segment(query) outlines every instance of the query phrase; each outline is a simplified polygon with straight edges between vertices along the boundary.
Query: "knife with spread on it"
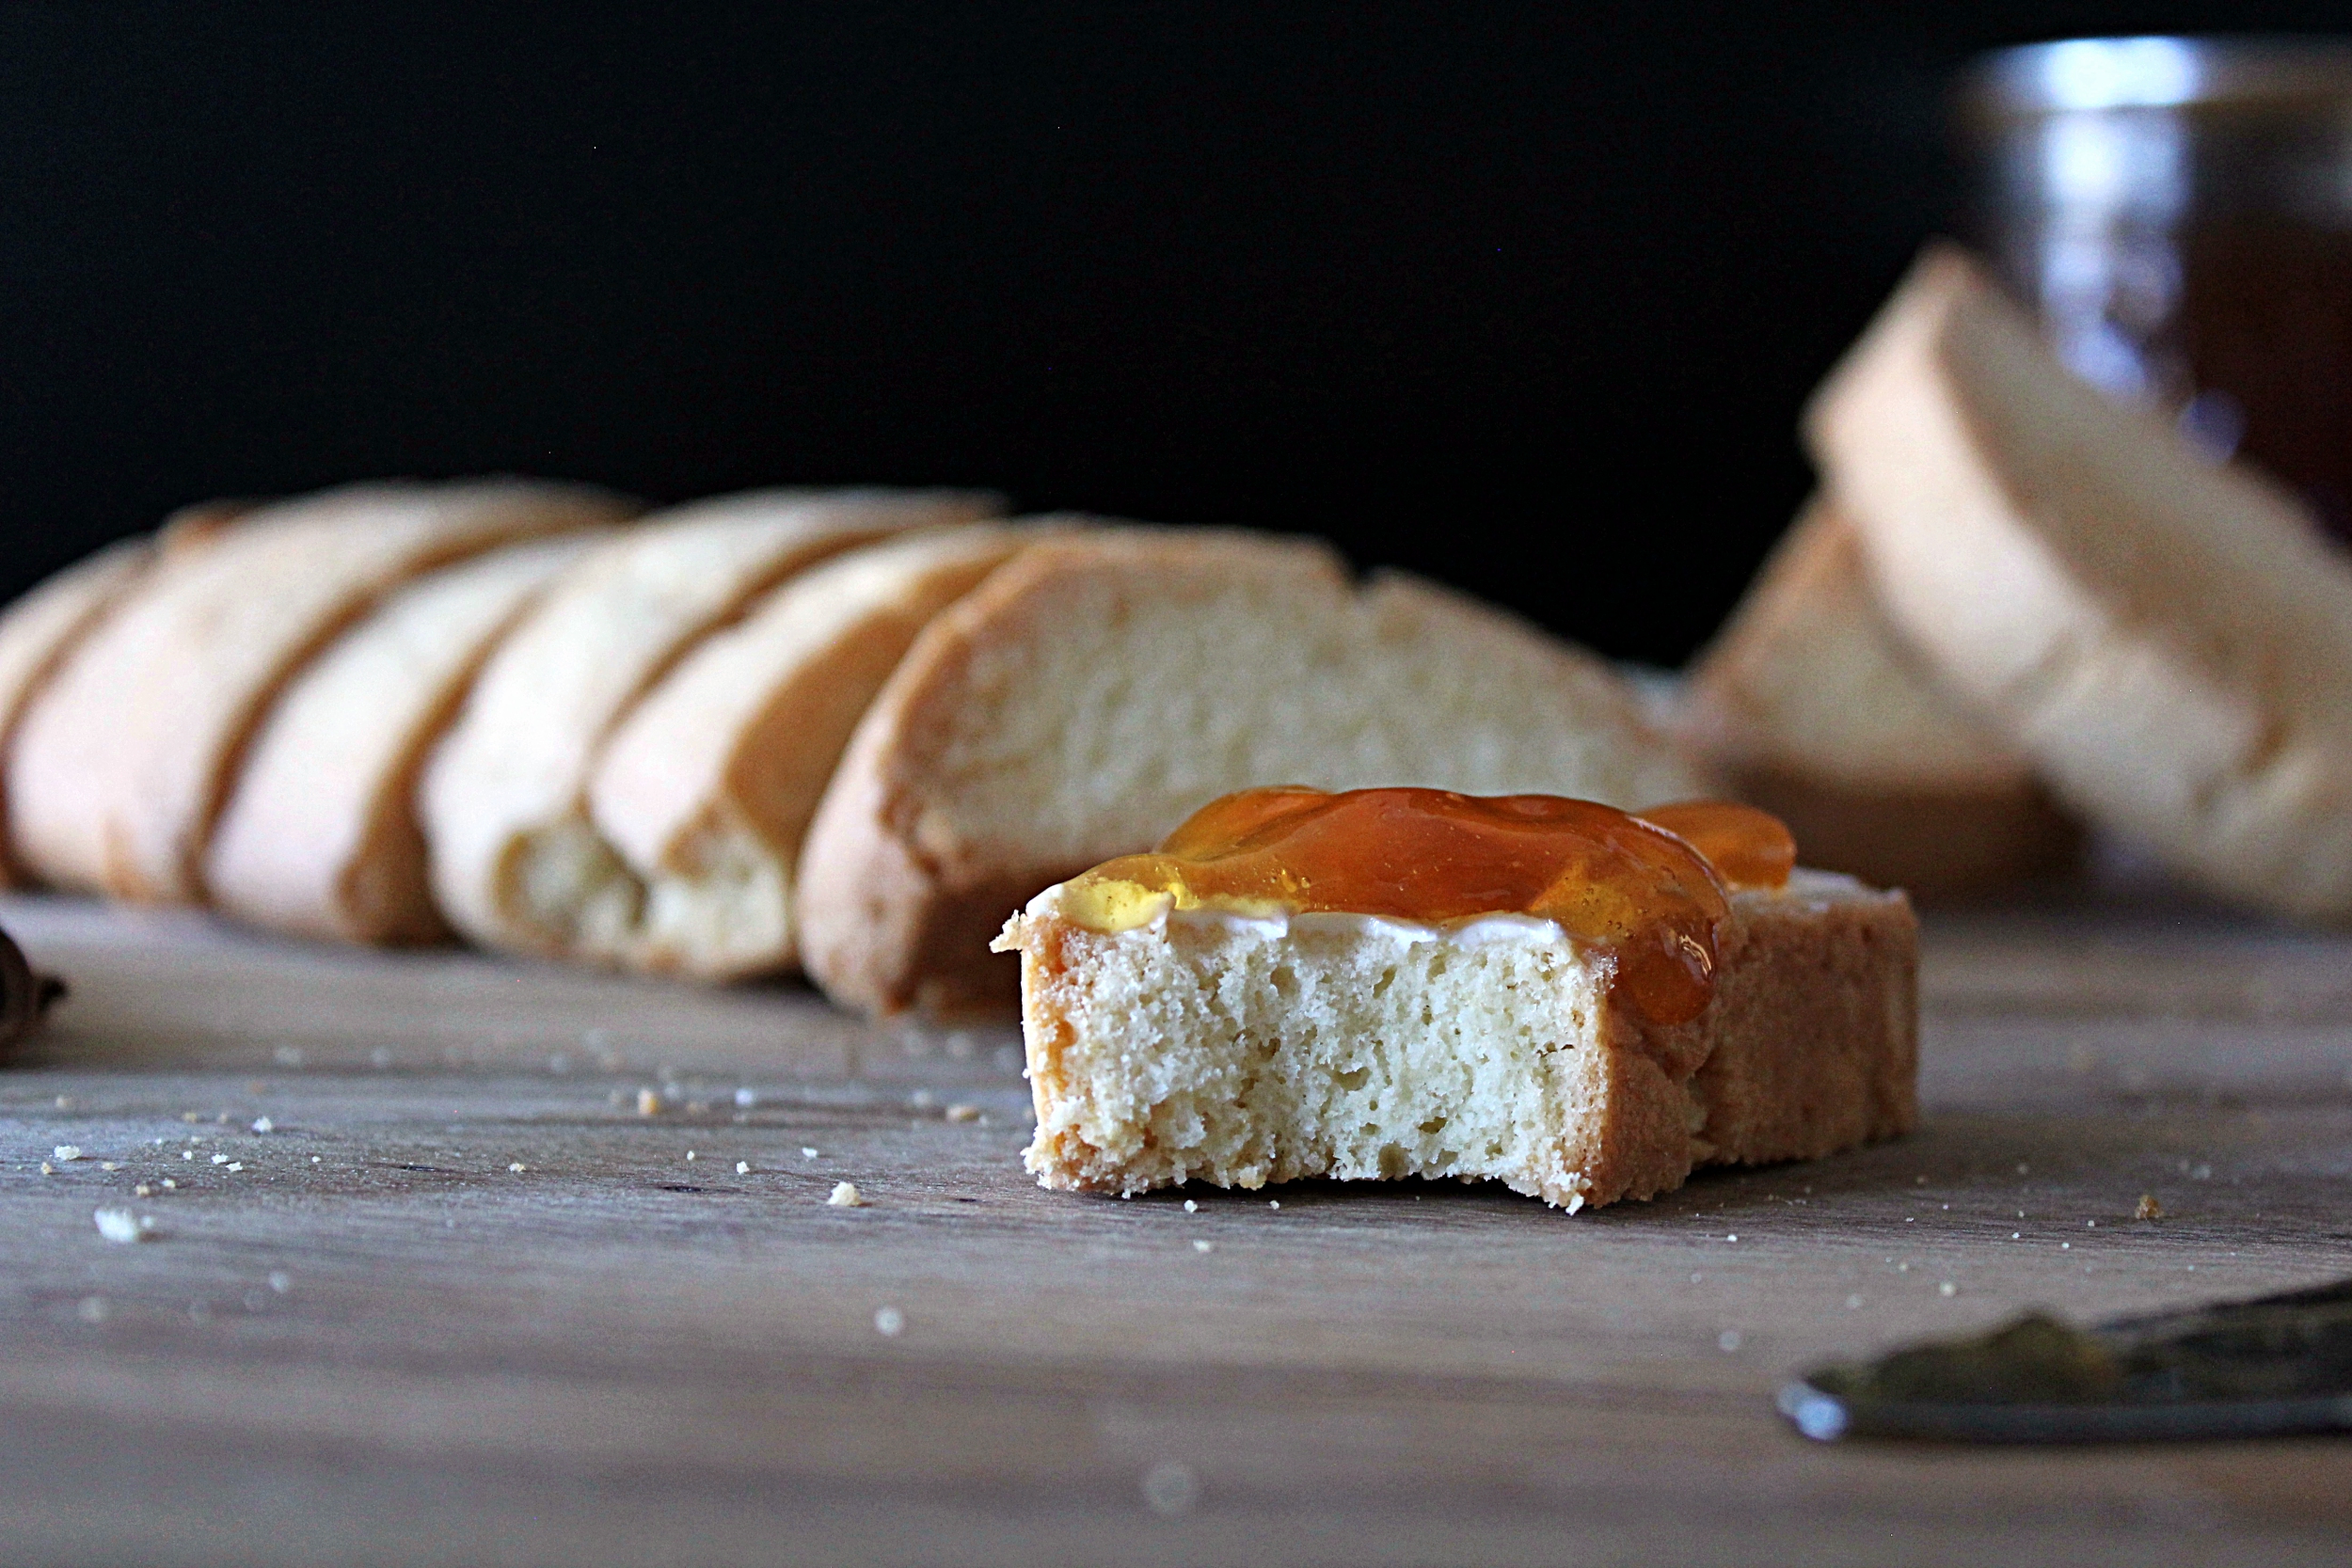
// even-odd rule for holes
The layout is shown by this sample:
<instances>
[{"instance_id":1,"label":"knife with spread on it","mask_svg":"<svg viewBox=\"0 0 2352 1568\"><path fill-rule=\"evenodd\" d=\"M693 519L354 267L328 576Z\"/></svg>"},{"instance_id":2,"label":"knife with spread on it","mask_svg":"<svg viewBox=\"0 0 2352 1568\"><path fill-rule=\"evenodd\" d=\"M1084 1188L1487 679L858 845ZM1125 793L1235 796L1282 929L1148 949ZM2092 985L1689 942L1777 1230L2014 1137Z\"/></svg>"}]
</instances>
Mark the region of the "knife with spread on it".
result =
<instances>
[{"instance_id":1,"label":"knife with spread on it","mask_svg":"<svg viewBox=\"0 0 2352 1568\"><path fill-rule=\"evenodd\" d=\"M2052 1443L2267 1436L2352 1429L2352 1279L2249 1300L2127 1318L2085 1329L2031 1311L1981 1337L1923 1343L1869 1362L1828 1366L1785 1386L1777 1405L1804 1436L1824 1441L1857 1435L1964 1442Z\"/></svg>"}]
</instances>

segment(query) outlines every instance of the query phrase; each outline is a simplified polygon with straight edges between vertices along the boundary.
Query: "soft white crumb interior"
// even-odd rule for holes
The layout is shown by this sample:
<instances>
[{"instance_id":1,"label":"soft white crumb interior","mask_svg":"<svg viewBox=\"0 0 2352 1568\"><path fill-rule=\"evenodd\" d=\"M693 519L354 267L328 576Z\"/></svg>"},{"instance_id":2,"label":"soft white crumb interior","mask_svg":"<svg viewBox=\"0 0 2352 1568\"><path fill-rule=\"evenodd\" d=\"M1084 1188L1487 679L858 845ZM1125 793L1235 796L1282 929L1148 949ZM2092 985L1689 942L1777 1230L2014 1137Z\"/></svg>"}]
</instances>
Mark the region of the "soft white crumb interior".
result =
<instances>
[{"instance_id":1,"label":"soft white crumb interior","mask_svg":"<svg viewBox=\"0 0 2352 1568\"><path fill-rule=\"evenodd\" d=\"M1036 1169L1057 1135L1074 1134L1104 1183L1130 1192L1193 1178L1242 1188L1301 1176L1494 1178L1572 1203L1579 1175L1565 1165L1574 1135L1598 1115L1591 1066L1609 960L1571 942L1554 923L1500 915L1447 930L1345 913L1261 920L1205 911L1179 911L1119 935L1074 933L1062 999L1072 1022L1054 1069L1061 1093L1041 1098Z\"/></svg>"}]
</instances>

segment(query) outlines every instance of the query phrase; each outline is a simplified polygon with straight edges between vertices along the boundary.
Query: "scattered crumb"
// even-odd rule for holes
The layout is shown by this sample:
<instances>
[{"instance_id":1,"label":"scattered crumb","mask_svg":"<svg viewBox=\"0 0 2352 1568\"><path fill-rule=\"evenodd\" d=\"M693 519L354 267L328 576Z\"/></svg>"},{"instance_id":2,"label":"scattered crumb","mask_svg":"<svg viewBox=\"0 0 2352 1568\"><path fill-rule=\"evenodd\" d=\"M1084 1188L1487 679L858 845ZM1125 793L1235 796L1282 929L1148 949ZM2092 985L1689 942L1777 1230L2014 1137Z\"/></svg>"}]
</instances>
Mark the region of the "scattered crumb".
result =
<instances>
[{"instance_id":1,"label":"scattered crumb","mask_svg":"<svg viewBox=\"0 0 2352 1568\"><path fill-rule=\"evenodd\" d=\"M910 1103L914 1108L927 1110L935 1107L937 1103L937 1099L934 1093L928 1089L918 1089L910 1097Z\"/></svg>"},{"instance_id":2,"label":"scattered crumb","mask_svg":"<svg viewBox=\"0 0 2352 1568\"><path fill-rule=\"evenodd\" d=\"M134 1189L134 1196L143 1197L151 1196L153 1189L149 1183L142 1182L136 1184Z\"/></svg>"},{"instance_id":3,"label":"scattered crumb","mask_svg":"<svg viewBox=\"0 0 2352 1568\"><path fill-rule=\"evenodd\" d=\"M61 1094L55 1098L55 1108L61 1110L69 1110L74 1107L75 1102L72 1096Z\"/></svg>"},{"instance_id":4,"label":"scattered crumb","mask_svg":"<svg viewBox=\"0 0 2352 1568\"><path fill-rule=\"evenodd\" d=\"M189 1111L181 1113L180 1119L184 1123L194 1124L201 1120L200 1113Z\"/></svg>"},{"instance_id":5,"label":"scattered crumb","mask_svg":"<svg viewBox=\"0 0 2352 1568\"><path fill-rule=\"evenodd\" d=\"M2061 1250L2071 1250L2071 1242L2061 1242L2060 1246Z\"/></svg>"},{"instance_id":6,"label":"scattered crumb","mask_svg":"<svg viewBox=\"0 0 2352 1568\"><path fill-rule=\"evenodd\" d=\"M44 1175L56 1175L56 1167L47 1161L42 1161L40 1164L40 1172Z\"/></svg>"},{"instance_id":7,"label":"scattered crumb","mask_svg":"<svg viewBox=\"0 0 2352 1568\"><path fill-rule=\"evenodd\" d=\"M874 1325L878 1333L887 1337L896 1337L904 1331L905 1322L904 1314L898 1307L886 1306L877 1309L874 1315Z\"/></svg>"},{"instance_id":8,"label":"scattered crumb","mask_svg":"<svg viewBox=\"0 0 2352 1568\"><path fill-rule=\"evenodd\" d=\"M216 1152L211 1156L210 1163L216 1165L230 1164L230 1156L225 1153Z\"/></svg>"},{"instance_id":9,"label":"scattered crumb","mask_svg":"<svg viewBox=\"0 0 2352 1568\"><path fill-rule=\"evenodd\" d=\"M1184 1212L1188 1213L1198 1212L1198 1201L1187 1198L1183 1205Z\"/></svg>"},{"instance_id":10,"label":"scattered crumb","mask_svg":"<svg viewBox=\"0 0 2352 1568\"><path fill-rule=\"evenodd\" d=\"M507 1168L512 1174L523 1174L527 1169L526 1164L518 1161L510 1163Z\"/></svg>"},{"instance_id":11,"label":"scattered crumb","mask_svg":"<svg viewBox=\"0 0 2352 1568\"><path fill-rule=\"evenodd\" d=\"M735 1167L737 1175L745 1175L750 1173L751 1167L746 1161L738 1161Z\"/></svg>"},{"instance_id":12,"label":"scattered crumb","mask_svg":"<svg viewBox=\"0 0 2352 1568\"><path fill-rule=\"evenodd\" d=\"M813 1159L819 1157L819 1150L815 1148L803 1146L801 1149L801 1153L804 1158Z\"/></svg>"},{"instance_id":13,"label":"scattered crumb","mask_svg":"<svg viewBox=\"0 0 2352 1568\"><path fill-rule=\"evenodd\" d=\"M1947 1280L1939 1283L1937 1289L1940 1296L1948 1298L1957 1295L1957 1287L1955 1283Z\"/></svg>"},{"instance_id":14,"label":"scattered crumb","mask_svg":"<svg viewBox=\"0 0 2352 1568\"><path fill-rule=\"evenodd\" d=\"M2153 1194L2143 1193L2138 1198L2134 1216L2137 1221L2152 1221L2162 1219L2165 1213L2164 1209Z\"/></svg>"},{"instance_id":15,"label":"scattered crumb","mask_svg":"<svg viewBox=\"0 0 2352 1568\"><path fill-rule=\"evenodd\" d=\"M844 1180L836 1182L826 1201L832 1207L853 1207L864 1206L866 1202L854 1182Z\"/></svg>"},{"instance_id":16,"label":"scattered crumb","mask_svg":"<svg viewBox=\"0 0 2352 1568\"><path fill-rule=\"evenodd\" d=\"M2016 1174L2023 1176L2030 1174L2028 1163L2021 1162L2015 1166Z\"/></svg>"},{"instance_id":17,"label":"scattered crumb","mask_svg":"<svg viewBox=\"0 0 2352 1568\"><path fill-rule=\"evenodd\" d=\"M184 1161L192 1161L194 1157L193 1150L183 1149L180 1156Z\"/></svg>"},{"instance_id":18,"label":"scattered crumb","mask_svg":"<svg viewBox=\"0 0 2352 1568\"><path fill-rule=\"evenodd\" d=\"M1717 1343L1720 1350L1725 1354L1738 1353L1742 1343L1742 1335L1737 1329L1726 1329L1719 1335Z\"/></svg>"},{"instance_id":19,"label":"scattered crumb","mask_svg":"<svg viewBox=\"0 0 2352 1568\"><path fill-rule=\"evenodd\" d=\"M691 1163L697 1160L697 1152L691 1148L686 1151L685 1158L687 1162Z\"/></svg>"},{"instance_id":20,"label":"scattered crumb","mask_svg":"<svg viewBox=\"0 0 2352 1568\"><path fill-rule=\"evenodd\" d=\"M976 1105L965 1103L955 1103L947 1106L945 1112L945 1117L947 1121L955 1123L965 1123L977 1120L980 1115L979 1108Z\"/></svg>"},{"instance_id":21,"label":"scattered crumb","mask_svg":"<svg viewBox=\"0 0 2352 1568\"><path fill-rule=\"evenodd\" d=\"M150 1219L135 1216L130 1210L108 1208L95 1211L93 1216L95 1226L102 1237L110 1243L128 1243L147 1239L153 1233L153 1222Z\"/></svg>"},{"instance_id":22,"label":"scattered crumb","mask_svg":"<svg viewBox=\"0 0 2352 1568\"><path fill-rule=\"evenodd\" d=\"M105 1161L101 1164L102 1170L107 1172L116 1172L122 1168L120 1162Z\"/></svg>"},{"instance_id":23,"label":"scattered crumb","mask_svg":"<svg viewBox=\"0 0 2352 1568\"><path fill-rule=\"evenodd\" d=\"M1195 1240L1192 1243L1193 1249L1199 1253L1207 1253L1213 1251L1214 1245L1212 1242L1204 1240Z\"/></svg>"},{"instance_id":24,"label":"scattered crumb","mask_svg":"<svg viewBox=\"0 0 2352 1568\"><path fill-rule=\"evenodd\" d=\"M323 1156L314 1155L310 1157L310 1163L314 1164L321 1164Z\"/></svg>"},{"instance_id":25,"label":"scattered crumb","mask_svg":"<svg viewBox=\"0 0 2352 1568\"><path fill-rule=\"evenodd\" d=\"M266 1134L275 1132L274 1123L271 1117L264 1116L255 1119L250 1125L251 1132L258 1134Z\"/></svg>"},{"instance_id":26,"label":"scattered crumb","mask_svg":"<svg viewBox=\"0 0 2352 1568\"><path fill-rule=\"evenodd\" d=\"M740 1108L751 1108L758 1103L758 1095L750 1087L739 1087L734 1091L734 1103Z\"/></svg>"},{"instance_id":27,"label":"scattered crumb","mask_svg":"<svg viewBox=\"0 0 2352 1568\"><path fill-rule=\"evenodd\" d=\"M1155 1513L1165 1517L1174 1517L1187 1513L1197 1502L1200 1488L1197 1476L1189 1466L1178 1461L1164 1461L1151 1465L1142 1478L1142 1490L1147 1506Z\"/></svg>"},{"instance_id":28,"label":"scattered crumb","mask_svg":"<svg viewBox=\"0 0 2352 1568\"><path fill-rule=\"evenodd\" d=\"M1279 1200L1269 1200L1268 1205L1269 1209L1279 1211L1281 1206Z\"/></svg>"},{"instance_id":29,"label":"scattered crumb","mask_svg":"<svg viewBox=\"0 0 2352 1568\"><path fill-rule=\"evenodd\" d=\"M169 1178L166 1178L161 1180L161 1186L167 1190L176 1190L176 1180Z\"/></svg>"},{"instance_id":30,"label":"scattered crumb","mask_svg":"<svg viewBox=\"0 0 2352 1568\"><path fill-rule=\"evenodd\" d=\"M2021 1240L2021 1232L2013 1231L2011 1241Z\"/></svg>"},{"instance_id":31,"label":"scattered crumb","mask_svg":"<svg viewBox=\"0 0 2352 1568\"><path fill-rule=\"evenodd\" d=\"M1922 1174L1915 1177L1915 1185L1923 1185L1927 1184L1928 1179L1926 1175Z\"/></svg>"},{"instance_id":32,"label":"scattered crumb","mask_svg":"<svg viewBox=\"0 0 2352 1568\"><path fill-rule=\"evenodd\" d=\"M241 1162L230 1162L227 1166L227 1170L230 1173L241 1173L245 1167Z\"/></svg>"},{"instance_id":33,"label":"scattered crumb","mask_svg":"<svg viewBox=\"0 0 2352 1568\"><path fill-rule=\"evenodd\" d=\"M1735 1233L1727 1235L1726 1239L1728 1243L1737 1243L1740 1237Z\"/></svg>"},{"instance_id":34,"label":"scattered crumb","mask_svg":"<svg viewBox=\"0 0 2352 1568\"><path fill-rule=\"evenodd\" d=\"M69 1163L80 1160L83 1156L83 1151L77 1145L56 1145L53 1150L53 1158L59 1163Z\"/></svg>"},{"instance_id":35,"label":"scattered crumb","mask_svg":"<svg viewBox=\"0 0 2352 1568\"><path fill-rule=\"evenodd\" d=\"M636 1109L639 1116L649 1117L658 1115L664 1109L661 1095L652 1088L640 1088L636 1098Z\"/></svg>"},{"instance_id":36,"label":"scattered crumb","mask_svg":"<svg viewBox=\"0 0 2352 1568\"><path fill-rule=\"evenodd\" d=\"M2094 1218L2087 1221L2087 1228L2096 1228L2098 1225L2098 1221Z\"/></svg>"},{"instance_id":37,"label":"scattered crumb","mask_svg":"<svg viewBox=\"0 0 2352 1568\"><path fill-rule=\"evenodd\" d=\"M291 1277L284 1270L274 1270L267 1275L267 1284L274 1292L282 1294L290 1290L292 1282Z\"/></svg>"}]
</instances>

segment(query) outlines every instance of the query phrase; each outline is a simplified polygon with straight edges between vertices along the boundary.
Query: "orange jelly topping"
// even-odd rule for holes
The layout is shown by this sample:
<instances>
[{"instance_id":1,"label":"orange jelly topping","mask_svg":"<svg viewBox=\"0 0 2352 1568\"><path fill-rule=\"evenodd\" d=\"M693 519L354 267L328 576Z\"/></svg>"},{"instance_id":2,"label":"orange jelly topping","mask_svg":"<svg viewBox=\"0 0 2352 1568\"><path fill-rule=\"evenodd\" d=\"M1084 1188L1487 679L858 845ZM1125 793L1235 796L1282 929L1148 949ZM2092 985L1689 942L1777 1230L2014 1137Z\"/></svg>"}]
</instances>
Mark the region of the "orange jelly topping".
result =
<instances>
[{"instance_id":1,"label":"orange jelly topping","mask_svg":"<svg viewBox=\"0 0 2352 1568\"><path fill-rule=\"evenodd\" d=\"M1113 859L1066 884L1064 908L1079 924L1112 932L1147 923L1164 909L1213 908L1246 914L1343 911L1441 926L1501 912L1556 921L1570 937L1608 948L1617 957L1614 985L1643 1015L1659 1023L1684 1022L1703 1010L1712 993L1719 923L1728 914L1728 886L1781 887L1794 862L1794 842L1780 821L1752 808L1719 801L1653 808L1636 816L1598 803L1542 795L1477 797L1423 788L1380 788L1336 793L1290 786L1242 791L1210 802L1168 835L1154 852Z\"/></svg>"}]
</instances>

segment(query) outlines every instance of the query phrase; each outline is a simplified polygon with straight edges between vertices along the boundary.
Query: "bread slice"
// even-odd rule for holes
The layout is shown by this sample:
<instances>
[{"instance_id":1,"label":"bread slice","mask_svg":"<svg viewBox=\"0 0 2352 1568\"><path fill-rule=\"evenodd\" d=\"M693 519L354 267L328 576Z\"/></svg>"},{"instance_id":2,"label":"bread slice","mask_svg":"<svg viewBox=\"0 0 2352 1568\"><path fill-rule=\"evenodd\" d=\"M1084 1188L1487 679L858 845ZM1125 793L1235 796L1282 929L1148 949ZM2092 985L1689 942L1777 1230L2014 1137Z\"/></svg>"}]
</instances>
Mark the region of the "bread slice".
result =
<instances>
[{"instance_id":1,"label":"bread slice","mask_svg":"<svg viewBox=\"0 0 2352 1568\"><path fill-rule=\"evenodd\" d=\"M1333 552L1313 543L1208 531L1125 528L1036 545L942 614L916 641L863 721L821 802L802 857L800 903L803 965L835 1002L870 1013L1011 1009L1018 990L1015 967L987 952L1006 909L1107 857L1153 843L1165 827L1219 794L1273 781L1327 787L1414 784L1478 793L1554 792L1633 806L1709 793L1701 771L1641 719L1623 683L1600 662L1502 612L1408 577L1382 577L1359 591Z\"/></svg>"},{"instance_id":2,"label":"bread slice","mask_svg":"<svg viewBox=\"0 0 2352 1568\"><path fill-rule=\"evenodd\" d=\"M1346 913L1249 918L1205 910L1167 911L1148 925L1107 935L1072 922L1052 888L1007 924L1001 943L1020 952L1025 1036L1037 1127L1025 1162L1045 1187L1130 1194L1190 1180L1248 1189L1309 1177L1488 1179L1570 1210L1673 1190L1697 1166L1817 1157L1907 1131L1915 1123L1915 924L1906 900L1832 874L1798 871L1784 891L1738 890L1719 932L1715 997L1692 1022L1652 1025L1613 993L1613 958L1539 919L1502 914L1446 928Z\"/></svg>"},{"instance_id":3,"label":"bread slice","mask_svg":"<svg viewBox=\"0 0 2352 1568\"><path fill-rule=\"evenodd\" d=\"M624 515L618 499L582 487L499 480L443 484L394 483L354 485L255 510L201 550L168 553L67 659L29 710L8 763L16 845L33 872L53 883L160 902L201 899L203 856L214 820L255 724L287 679L382 594L419 573L506 542Z\"/></svg>"},{"instance_id":4,"label":"bread slice","mask_svg":"<svg viewBox=\"0 0 2352 1568\"><path fill-rule=\"evenodd\" d=\"M1861 533L1882 604L1955 691L1994 717L2060 796L2095 823L2145 841L2177 871L2217 890L2296 916L2352 917L2352 562L2282 488L2246 467L2207 463L2156 413L2115 404L2067 373L2017 307L1960 252L1931 249L1814 400L1806 427L1833 489Z\"/></svg>"},{"instance_id":5,"label":"bread slice","mask_svg":"<svg viewBox=\"0 0 2352 1568\"><path fill-rule=\"evenodd\" d=\"M497 640L555 576L612 533L598 527L512 545L425 576L397 590L312 661L272 705L254 740L213 836L207 858L207 883L215 907L252 923L296 934L370 943L432 942L449 934L432 901L413 799L425 751L450 722L469 683Z\"/></svg>"},{"instance_id":6,"label":"bread slice","mask_svg":"<svg viewBox=\"0 0 2352 1568\"><path fill-rule=\"evenodd\" d=\"M1807 505L1725 626L1690 672L1681 718L1688 735L1741 795L1788 824L1808 864L1926 895L1990 889L2061 868L2079 852L2080 832L2040 786L2030 761L1936 682L1876 606L1851 526L1821 497Z\"/></svg>"},{"instance_id":7,"label":"bread slice","mask_svg":"<svg viewBox=\"0 0 2352 1568\"><path fill-rule=\"evenodd\" d=\"M437 901L454 927L485 945L550 956L620 946L635 919L633 882L588 819L586 792L596 757L613 727L682 654L776 584L831 555L907 529L963 521L992 513L993 498L952 492L768 491L716 499L660 514L576 564L519 623L485 665L455 724L428 762L419 796Z\"/></svg>"},{"instance_id":8,"label":"bread slice","mask_svg":"<svg viewBox=\"0 0 2352 1568\"><path fill-rule=\"evenodd\" d=\"M815 809L855 725L911 642L932 617L1014 553L1030 535L1009 527L967 526L922 532L850 551L789 579L733 626L697 644L613 732L588 790L592 819L636 884L626 927L581 929L582 955L637 969L724 981L785 970L797 960L791 894L801 846Z\"/></svg>"},{"instance_id":9,"label":"bread slice","mask_svg":"<svg viewBox=\"0 0 2352 1568\"><path fill-rule=\"evenodd\" d=\"M182 551L212 541L228 523L250 509L250 503L223 500L184 507L171 515L154 537L135 536L117 541L52 575L14 601L0 617L0 760L7 756L25 712L66 657L143 575L158 553ZM5 768L0 766L0 886L16 885L30 879L17 861L6 826Z\"/></svg>"}]
</instances>

